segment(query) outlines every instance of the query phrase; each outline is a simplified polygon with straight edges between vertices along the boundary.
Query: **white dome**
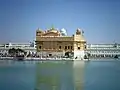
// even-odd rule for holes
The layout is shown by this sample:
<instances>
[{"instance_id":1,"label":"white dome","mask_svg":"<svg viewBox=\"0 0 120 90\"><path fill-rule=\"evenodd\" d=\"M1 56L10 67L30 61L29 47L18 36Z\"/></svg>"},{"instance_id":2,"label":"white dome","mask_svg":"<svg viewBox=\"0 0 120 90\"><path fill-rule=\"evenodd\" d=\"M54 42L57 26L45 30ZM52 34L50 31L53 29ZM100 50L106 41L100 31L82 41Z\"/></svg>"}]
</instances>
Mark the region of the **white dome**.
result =
<instances>
[{"instance_id":1,"label":"white dome","mask_svg":"<svg viewBox=\"0 0 120 90\"><path fill-rule=\"evenodd\" d=\"M66 36L67 34L67 32L63 27L60 31L60 32L62 36Z\"/></svg>"},{"instance_id":2,"label":"white dome","mask_svg":"<svg viewBox=\"0 0 120 90\"><path fill-rule=\"evenodd\" d=\"M63 28L62 27L61 32L65 32L67 31Z\"/></svg>"},{"instance_id":3,"label":"white dome","mask_svg":"<svg viewBox=\"0 0 120 90\"><path fill-rule=\"evenodd\" d=\"M78 28L77 29L77 30L82 31L82 29Z\"/></svg>"}]
</instances>

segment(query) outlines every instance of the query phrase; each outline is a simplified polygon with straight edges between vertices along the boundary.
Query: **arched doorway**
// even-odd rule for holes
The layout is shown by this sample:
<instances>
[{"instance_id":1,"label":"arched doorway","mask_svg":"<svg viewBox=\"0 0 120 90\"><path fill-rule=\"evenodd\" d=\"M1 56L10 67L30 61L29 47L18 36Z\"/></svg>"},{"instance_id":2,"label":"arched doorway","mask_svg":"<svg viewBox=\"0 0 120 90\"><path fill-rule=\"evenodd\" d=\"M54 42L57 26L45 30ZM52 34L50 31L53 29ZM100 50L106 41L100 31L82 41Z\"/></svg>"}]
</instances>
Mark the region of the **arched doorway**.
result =
<instances>
[{"instance_id":1,"label":"arched doorway","mask_svg":"<svg viewBox=\"0 0 120 90\"><path fill-rule=\"evenodd\" d=\"M66 53L65 51L65 57L69 58L74 57L74 52L67 51Z\"/></svg>"}]
</instances>

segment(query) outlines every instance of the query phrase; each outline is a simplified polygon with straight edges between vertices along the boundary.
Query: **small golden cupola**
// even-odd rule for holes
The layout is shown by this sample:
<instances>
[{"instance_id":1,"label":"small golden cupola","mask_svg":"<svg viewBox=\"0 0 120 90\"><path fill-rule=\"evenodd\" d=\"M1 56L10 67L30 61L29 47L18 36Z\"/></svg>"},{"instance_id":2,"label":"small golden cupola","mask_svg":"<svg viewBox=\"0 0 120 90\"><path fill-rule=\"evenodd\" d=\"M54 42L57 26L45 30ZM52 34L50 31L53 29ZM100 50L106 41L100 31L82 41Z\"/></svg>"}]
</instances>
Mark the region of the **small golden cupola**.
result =
<instances>
[{"instance_id":1,"label":"small golden cupola","mask_svg":"<svg viewBox=\"0 0 120 90\"><path fill-rule=\"evenodd\" d=\"M76 31L76 35L81 35L81 29L78 28Z\"/></svg>"},{"instance_id":2,"label":"small golden cupola","mask_svg":"<svg viewBox=\"0 0 120 90\"><path fill-rule=\"evenodd\" d=\"M36 35L39 36L41 36L44 32L40 29L38 28L36 31Z\"/></svg>"}]
</instances>

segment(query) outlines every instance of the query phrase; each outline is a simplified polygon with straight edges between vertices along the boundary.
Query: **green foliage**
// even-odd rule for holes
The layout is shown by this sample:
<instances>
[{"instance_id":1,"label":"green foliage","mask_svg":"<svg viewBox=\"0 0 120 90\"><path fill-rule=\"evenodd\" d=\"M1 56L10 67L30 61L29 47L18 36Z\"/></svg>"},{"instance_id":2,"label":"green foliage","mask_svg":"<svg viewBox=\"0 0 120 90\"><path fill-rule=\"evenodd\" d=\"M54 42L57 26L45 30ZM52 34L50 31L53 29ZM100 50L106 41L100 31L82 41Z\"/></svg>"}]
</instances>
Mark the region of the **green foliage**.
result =
<instances>
[{"instance_id":1,"label":"green foliage","mask_svg":"<svg viewBox=\"0 0 120 90\"><path fill-rule=\"evenodd\" d=\"M87 59L88 58L86 54L84 57L84 59Z\"/></svg>"},{"instance_id":2,"label":"green foliage","mask_svg":"<svg viewBox=\"0 0 120 90\"><path fill-rule=\"evenodd\" d=\"M17 48L19 49L11 48L13 49L9 49L8 53L11 55L16 55L18 53L23 53L24 51L24 50Z\"/></svg>"}]
</instances>

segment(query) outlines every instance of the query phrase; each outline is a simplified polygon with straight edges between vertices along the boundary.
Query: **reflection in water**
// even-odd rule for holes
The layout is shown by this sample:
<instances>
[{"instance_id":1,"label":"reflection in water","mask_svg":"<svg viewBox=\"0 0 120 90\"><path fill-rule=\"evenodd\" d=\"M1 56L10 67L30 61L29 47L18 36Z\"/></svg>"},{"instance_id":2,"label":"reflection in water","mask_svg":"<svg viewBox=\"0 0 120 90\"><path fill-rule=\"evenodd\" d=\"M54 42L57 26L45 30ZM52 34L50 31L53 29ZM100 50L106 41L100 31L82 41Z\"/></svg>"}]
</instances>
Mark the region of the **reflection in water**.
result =
<instances>
[{"instance_id":1,"label":"reflection in water","mask_svg":"<svg viewBox=\"0 0 120 90\"><path fill-rule=\"evenodd\" d=\"M56 61L54 62L50 62L38 63L37 66L37 72L36 85L36 89L34 90L81 90L83 85L82 86L83 82L83 70L84 62L78 61L75 62L71 61L66 61L58 62L60 61Z\"/></svg>"},{"instance_id":2,"label":"reflection in water","mask_svg":"<svg viewBox=\"0 0 120 90\"><path fill-rule=\"evenodd\" d=\"M8 61L4 60L6 61L0 61L0 90L35 90L35 87L39 89L40 90L120 90L120 61L114 61L116 60L110 61L92 61L88 62L76 61L72 62L72 61L48 61L43 62L31 61L20 62L16 61ZM37 72L36 74L36 70L37 68ZM84 78L83 76L84 74ZM37 79L36 77L37 75Z\"/></svg>"},{"instance_id":3,"label":"reflection in water","mask_svg":"<svg viewBox=\"0 0 120 90\"><path fill-rule=\"evenodd\" d=\"M83 90L83 86L84 82L83 78L84 72L84 61L74 61L73 64L73 70L74 70L73 74L74 78L73 76L74 80L74 90Z\"/></svg>"}]
</instances>

